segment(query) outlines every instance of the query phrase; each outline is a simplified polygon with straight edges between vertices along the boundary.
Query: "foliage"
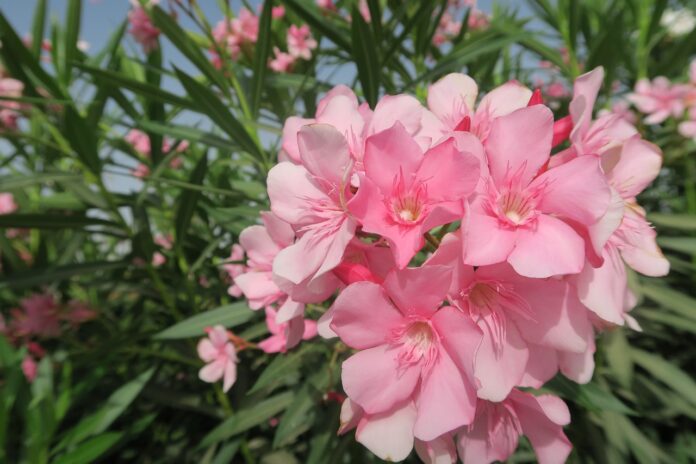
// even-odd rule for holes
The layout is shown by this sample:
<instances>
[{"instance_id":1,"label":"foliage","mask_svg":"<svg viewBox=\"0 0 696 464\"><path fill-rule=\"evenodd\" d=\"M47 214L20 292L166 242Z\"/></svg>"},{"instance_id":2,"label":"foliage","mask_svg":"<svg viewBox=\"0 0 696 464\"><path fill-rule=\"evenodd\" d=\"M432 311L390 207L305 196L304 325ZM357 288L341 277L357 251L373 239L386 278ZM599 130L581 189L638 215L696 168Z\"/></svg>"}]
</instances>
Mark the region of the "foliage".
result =
<instances>
[{"instance_id":1,"label":"foliage","mask_svg":"<svg viewBox=\"0 0 696 464\"><path fill-rule=\"evenodd\" d=\"M237 384L228 394L199 380L195 343L207 325L222 324L246 341L257 342L267 334L263 318L226 293L230 283L223 268L241 230L266 209L265 178L277 155L283 122L291 115L313 115L319 97L336 83L334 73L349 68L353 87L372 106L380 95L410 92L424 98L428 84L450 71L465 71L487 89L511 79L532 83L539 58L557 66L553 79L567 83L585 70L602 64L607 74L602 103L609 104L616 91L627 92L640 77L685 78L689 58L696 54L696 30L682 37L670 36L658 20L671 2L664 0L571 1L530 0L530 5L542 28L505 4L496 8L486 28L469 30L466 26L444 47L431 42L447 2L367 1L371 15L384 20L366 22L351 1L338 2L354 19L321 10L311 0L277 0L287 9L284 21L269 20L270 0L264 3L257 48L232 63L223 52L220 68L211 63L208 50L217 48L210 22L233 14L222 1L220 18L205 18L195 2L172 2L179 16L191 18L200 29L185 31L169 12L157 6L149 13L167 45L147 54L132 51L124 22L102 49L88 55L78 48L82 1L69 0L65 24L47 25L47 1L37 1L32 41L27 47L4 13L0 13L0 57L9 74L24 83L24 114L19 130L3 132L0 161L0 191L12 193L19 209L0 217L0 230L23 229L21 235L0 234L0 302L5 319L24 296L47 291L63 302L78 298L96 311L99 317L44 343L47 352L31 385L24 378L20 365L27 351L0 338L0 460L35 462L139 461L144 462L374 462L378 460L348 436L337 436L339 406L333 393L341 390L339 367L347 349L341 343L308 343L286 354L270 356L253 349L241 351ZM633 313L644 331L610 330L598 342L596 375L588 385L575 385L558 378L547 387L570 403L573 422L566 432L574 446L571 462L696 462L696 353L691 342L696 326L696 144L677 135L674 123L658 127L640 126L641 132L664 150L664 169L657 182L642 196L673 269L667 278L630 277L640 301ZM308 23L319 45L311 59L297 64L292 73L272 73L266 65L274 45L282 44L287 22ZM152 151L148 160L123 138L132 127L146 132ZM136 163L147 164L150 174L137 180L130 172ZM512 461L533 461L529 446L522 446ZM52 40L49 63L42 60L42 37ZM183 151L161 149L166 138L174 148L189 143ZM310 307L310 316L315 320L323 309ZM173 169L169 163L178 156L183 164ZM169 248L157 237L172 237Z\"/></svg>"}]
</instances>

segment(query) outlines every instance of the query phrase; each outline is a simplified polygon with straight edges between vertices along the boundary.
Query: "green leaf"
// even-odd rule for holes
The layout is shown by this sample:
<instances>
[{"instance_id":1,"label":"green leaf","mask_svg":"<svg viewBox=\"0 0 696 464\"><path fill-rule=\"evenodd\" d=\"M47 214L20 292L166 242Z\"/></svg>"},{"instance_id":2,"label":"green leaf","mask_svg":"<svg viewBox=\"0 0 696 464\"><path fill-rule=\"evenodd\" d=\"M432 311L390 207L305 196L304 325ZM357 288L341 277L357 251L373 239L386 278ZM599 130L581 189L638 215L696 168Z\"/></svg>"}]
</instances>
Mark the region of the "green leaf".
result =
<instances>
[{"instance_id":1,"label":"green leaf","mask_svg":"<svg viewBox=\"0 0 696 464\"><path fill-rule=\"evenodd\" d=\"M73 63L79 52L77 48L77 43L79 38L82 7L81 0L69 0L66 13L66 20L64 40L64 61L63 80L66 86L70 83Z\"/></svg>"},{"instance_id":2,"label":"green leaf","mask_svg":"<svg viewBox=\"0 0 696 464\"><path fill-rule=\"evenodd\" d=\"M317 391L311 384L305 383L295 395L294 399L281 418L273 440L273 448L282 447L292 442L301 434L308 430L312 424L317 403L321 397L321 392Z\"/></svg>"},{"instance_id":3,"label":"green leaf","mask_svg":"<svg viewBox=\"0 0 696 464\"><path fill-rule=\"evenodd\" d=\"M124 385L112 393L100 409L88 416L83 418L76 426L71 429L56 447L54 452L74 446L88 438L105 432L127 409L138 396L142 390L154 373L154 367L144 372L130 382Z\"/></svg>"},{"instance_id":4,"label":"green leaf","mask_svg":"<svg viewBox=\"0 0 696 464\"><path fill-rule=\"evenodd\" d=\"M47 5L47 0L38 0L37 4L34 9L34 13L32 29L32 44L31 48L32 52L36 57L40 57L42 50L42 44L44 35Z\"/></svg>"},{"instance_id":5,"label":"green leaf","mask_svg":"<svg viewBox=\"0 0 696 464\"><path fill-rule=\"evenodd\" d=\"M297 375L301 367L308 355L315 353L316 349L311 345L303 345L296 350L283 354L276 355L266 369L262 372L253 386L246 394L252 394L264 389L274 388L282 383L287 378Z\"/></svg>"},{"instance_id":6,"label":"green leaf","mask_svg":"<svg viewBox=\"0 0 696 464\"><path fill-rule=\"evenodd\" d=\"M181 247L191 223L196 206L201 193L200 191L190 190L186 190L182 195L180 199L175 221L175 230L176 246ZM194 185L201 185L207 171L207 153L204 153L192 173L189 182Z\"/></svg>"},{"instance_id":7,"label":"green leaf","mask_svg":"<svg viewBox=\"0 0 696 464\"><path fill-rule=\"evenodd\" d=\"M371 29L359 13L358 9L354 6L352 13L352 42L353 54L358 70L358 75L366 101L374 108L377 102L380 84L380 69L379 60L377 55L376 44Z\"/></svg>"},{"instance_id":8,"label":"green leaf","mask_svg":"<svg viewBox=\"0 0 696 464\"><path fill-rule=\"evenodd\" d=\"M252 94L251 103L252 115L257 118L260 107L262 91L263 91L268 66L267 62L270 54L271 46L271 12L273 5L273 0L265 0L263 4L263 9L260 17L259 24L258 39L255 46L253 69Z\"/></svg>"},{"instance_id":9,"label":"green leaf","mask_svg":"<svg viewBox=\"0 0 696 464\"><path fill-rule=\"evenodd\" d=\"M648 215L648 219L655 224L666 227L677 229L692 231L696 231L696 215L684 214L667 214L653 213Z\"/></svg>"},{"instance_id":10,"label":"green leaf","mask_svg":"<svg viewBox=\"0 0 696 464\"><path fill-rule=\"evenodd\" d=\"M40 285L48 283L53 284L74 276L118 269L129 265L128 261L98 261L92 262L45 268L38 274L35 269L28 272L18 273L11 276L0 279L0 289L7 288L20 288Z\"/></svg>"},{"instance_id":11,"label":"green leaf","mask_svg":"<svg viewBox=\"0 0 696 464\"><path fill-rule=\"evenodd\" d=\"M254 312L250 310L245 302L237 302L198 314L176 324L155 335L154 338L159 339L177 339L193 337L201 337L205 335L204 328L216 325L221 325L227 328L235 327L248 321L254 316Z\"/></svg>"},{"instance_id":12,"label":"green leaf","mask_svg":"<svg viewBox=\"0 0 696 464\"><path fill-rule=\"evenodd\" d=\"M204 437L199 446L203 448L243 432L263 423L280 413L292 403L294 396L293 392L284 392L257 403L239 409L236 413L216 427Z\"/></svg>"},{"instance_id":13,"label":"green leaf","mask_svg":"<svg viewBox=\"0 0 696 464\"><path fill-rule=\"evenodd\" d=\"M179 69L175 68L176 74L184 87L191 98L203 112L205 114L234 140L246 151L259 157L259 159L263 158L263 154L242 124L237 120L219 98L208 88L195 80Z\"/></svg>"},{"instance_id":14,"label":"green leaf","mask_svg":"<svg viewBox=\"0 0 696 464\"><path fill-rule=\"evenodd\" d=\"M126 77L120 73L104 70L91 66L80 64L79 68L95 77L97 82L106 83L118 88L124 88L149 99L155 100L181 108L196 108L196 106L189 100L176 95L151 84Z\"/></svg>"},{"instance_id":15,"label":"green leaf","mask_svg":"<svg viewBox=\"0 0 696 464\"><path fill-rule=\"evenodd\" d=\"M214 147L229 151L238 149L238 145L234 142L228 139L193 127L176 125L171 123L163 124L145 120L137 121L137 126L149 132L156 132L166 136L170 136L177 139L187 140L194 143L200 143L210 147Z\"/></svg>"},{"instance_id":16,"label":"green leaf","mask_svg":"<svg viewBox=\"0 0 696 464\"><path fill-rule=\"evenodd\" d=\"M3 191L10 191L45 183L51 183L55 181L60 181L71 182L82 179L82 175L65 172L50 172L40 173L25 175L17 175L17 174L0 177L0 183Z\"/></svg>"},{"instance_id":17,"label":"green leaf","mask_svg":"<svg viewBox=\"0 0 696 464\"><path fill-rule=\"evenodd\" d=\"M220 89L226 92L228 88L227 82L221 73L214 68L207 57L203 54L200 48L195 42L191 40L186 31L168 14L159 7L156 6L150 10L150 14L155 24L180 52L206 76L210 81L215 83Z\"/></svg>"},{"instance_id":18,"label":"green leaf","mask_svg":"<svg viewBox=\"0 0 696 464\"><path fill-rule=\"evenodd\" d=\"M97 436L86 441L72 451L60 456L52 462L55 464L88 464L93 462L120 441L124 434L123 432L109 432Z\"/></svg>"},{"instance_id":19,"label":"green leaf","mask_svg":"<svg viewBox=\"0 0 696 464\"><path fill-rule=\"evenodd\" d=\"M88 217L81 215L51 214L33 214L29 213L25 214L20 213L12 214L0 215L0 228L20 228L53 229L76 228L83 228L87 226L99 225L114 226L115 224L109 221L97 218Z\"/></svg>"},{"instance_id":20,"label":"green leaf","mask_svg":"<svg viewBox=\"0 0 696 464\"><path fill-rule=\"evenodd\" d=\"M688 237L658 237L658 243L661 247L672 250L688 254L696 255L696 238Z\"/></svg>"},{"instance_id":21,"label":"green leaf","mask_svg":"<svg viewBox=\"0 0 696 464\"><path fill-rule=\"evenodd\" d=\"M640 291L647 297L664 307L680 314L696 322L696 299L692 298L685 294L667 287L646 283L640 286Z\"/></svg>"},{"instance_id":22,"label":"green leaf","mask_svg":"<svg viewBox=\"0 0 696 464\"><path fill-rule=\"evenodd\" d=\"M618 399L609 391L594 383L590 383L582 385L575 383L563 376L558 375L551 380L544 387L556 392L561 397L578 404L589 410L597 412L606 411L613 411L628 415L634 415L635 412Z\"/></svg>"},{"instance_id":23,"label":"green leaf","mask_svg":"<svg viewBox=\"0 0 696 464\"><path fill-rule=\"evenodd\" d=\"M648 371L652 376L659 380L679 394L692 405L696 406L696 381L674 364L667 361L660 356L636 349L632 349L632 357L636 364Z\"/></svg>"}]
</instances>

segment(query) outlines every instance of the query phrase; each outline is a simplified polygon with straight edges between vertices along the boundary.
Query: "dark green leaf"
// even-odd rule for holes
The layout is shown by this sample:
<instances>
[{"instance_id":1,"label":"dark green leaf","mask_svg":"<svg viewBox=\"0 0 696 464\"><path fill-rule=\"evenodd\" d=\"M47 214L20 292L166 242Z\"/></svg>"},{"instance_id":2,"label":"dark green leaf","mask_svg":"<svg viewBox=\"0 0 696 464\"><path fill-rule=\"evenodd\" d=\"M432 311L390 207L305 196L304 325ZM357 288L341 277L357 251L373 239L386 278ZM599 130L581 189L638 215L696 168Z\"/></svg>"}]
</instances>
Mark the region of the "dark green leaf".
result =
<instances>
[{"instance_id":1,"label":"dark green leaf","mask_svg":"<svg viewBox=\"0 0 696 464\"><path fill-rule=\"evenodd\" d=\"M198 314L178 323L155 335L154 338L159 339L177 339L193 337L201 337L205 335L205 328L217 325L221 325L227 328L235 327L244 323L251 319L255 313L251 310L245 302L237 302Z\"/></svg>"},{"instance_id":2,"label":"dark green leaf","mask_svg":"<svg viewBox=\"0 0 696 464\"><path fill-rule=\"evenodd\" d=\"M378 99L380 83L380 68L375 41L373 36L372 31L360 14L356 6L352 12L352 47L356 64L358 69L358 75L366 101L374 108Z\"/></svg>"},{"instance_id":3,"label":"dark green leaf","mask_svg":"<svg viewBox=\"0 0 696 464\"><path fill-rule=\"evenodd\" d=\"M271 48L271 12L273 5L273 0L265 0L259 22L259 26L258 39L256 43L254 56L252 90L251 107L253 116L257 118L260 107L261 101L261 95L264 88L265 78L268 67L268 60Z\"/></svg>"},{"instance_id":4,"label":"dark green leaf","mask_svg":"<svg viewBox=\"0 0 696 464\"><path fill-rule=\"evenodd\" d=\"M176 244L179 248L182 246L193 216L201 191L187 190L182 195L180 199L175 221L175 232ZM207 153L204 153L192 173L189 182L194 185L201 185L207 171Z\"/></svg>"}]
</instances>

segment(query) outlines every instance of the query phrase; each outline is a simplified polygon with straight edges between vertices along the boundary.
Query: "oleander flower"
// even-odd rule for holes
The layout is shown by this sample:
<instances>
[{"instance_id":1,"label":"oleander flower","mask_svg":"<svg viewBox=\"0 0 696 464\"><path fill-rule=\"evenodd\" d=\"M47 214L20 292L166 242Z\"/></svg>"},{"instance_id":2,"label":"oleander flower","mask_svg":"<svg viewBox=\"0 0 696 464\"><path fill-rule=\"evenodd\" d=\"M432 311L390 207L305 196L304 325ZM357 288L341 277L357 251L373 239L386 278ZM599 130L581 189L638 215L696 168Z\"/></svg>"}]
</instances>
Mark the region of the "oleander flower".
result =
<instances>
[{"instance_id":1,"label":"oleander flower","mask_svg":"<svg viewBox=\"0 0 696 464\"><path fill-rule=\"evenodd\" d=\"M237 353L235 347L230 341L227 330L220 324L206 330L208 337L200 340L197 347L198 356L207 364L199 371L199 377L203 382L213 383L223 379L223 391L227 392L235 382L237 377L236 365L238 361Z\"/></svg>"}]
</instances>

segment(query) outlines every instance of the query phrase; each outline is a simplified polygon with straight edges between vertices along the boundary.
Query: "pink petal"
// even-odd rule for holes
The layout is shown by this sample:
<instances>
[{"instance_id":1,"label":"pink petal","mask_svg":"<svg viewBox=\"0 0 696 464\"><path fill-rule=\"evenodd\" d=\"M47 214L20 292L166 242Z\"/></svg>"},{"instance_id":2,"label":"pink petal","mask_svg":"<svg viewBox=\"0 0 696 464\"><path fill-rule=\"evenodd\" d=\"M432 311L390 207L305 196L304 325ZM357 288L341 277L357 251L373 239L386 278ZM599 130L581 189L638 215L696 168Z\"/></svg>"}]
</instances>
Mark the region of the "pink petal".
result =
<instances>
[{"instance_id":1,"label":"pink petal","mask_svg":"<svg viewBox=\"0 0 696 464\"><path fill-rule=\"evenodd\" d=\"M299 316L292 319L288 322L284 333L286 340L285 346L286 350L290 350L299 344L303 337L304 333L305 322L303 316Z\"/></svg>"},{"instance_id":2,"label":"pink petal","mask_svg":"<svg viewBox=\"0 0 696 464\"><path fill-rule=\"evenodd\" d=\"M526 342L521 337L513 321L508 320L505 332L505 338L500 341L500 351L497 350L494 343L495 337L486 327L482 321L479 325L483 332L483 338L480 346L476 354L474 374L481 384L477 392L478 397L487 400L497 402L504 400L508 395L512 388L519 384L524 373L529 355Z\"/></svg>"},{"instance_id":3,"label":"pink petal","mask_svg":"<svg viewBox=\"0 0 696 464\"><path fill-rule=\"evenodd\" d=\"M517 231L501 225L498 219L488 215L474 206L462 222L463 248L464 263L471 265L480 266L505 262L513 250L517 239Z\"/></svg>"},{"instance_id":4,"label":"pink petal","mask_svg":"<svg viewBox=\"0 0 696 464\"><path fill-rule=\"evenodd\" d=\"M277 334L279 335L274 335L258 343L258 347L266 353L278 353L286 351L286 338L284 334Z\"/></svg>"},{"instance_id":5,"label":"pink petal","mask_svg":"<svg viewBox=\"0 0 696 464\"><path fill-rule=\"evenodd\" d=\"M485 145L491 174L497 185L501 185L507 175L511 175L520 172L522 185L530 181L538 171L549 160L553 131L553 112L541 104L517 110L507 115L495 119L491 124L491 130Z\"/></svg>"},{"instance_id":6,"label":"pink petal","mask_svg":"<svg viewBox=\"0 0 696 464\"><path fill-rule=\"evenodd\" d=\"M331 327L341 338L343 342L355 349L364 349L384 344L391 331L403 321L403 316L389 300L384 290L377 284L370 282L358 282L351 285L341 292L332 306L333 315Z\"/></svg>"},{"instance_id":7,"label":"pink petal","mask_svg":"<svg viewBox=\"0 0 696 464\"><path fill-rule=\"evenodd\" d=\"M594 357L595 349L594 334L589 334L587 341L588 349L581 353L559 352L559 364L561 372L570 379L578 383L588 383L592 377L594 369Z\"/></svg>"},{"instance_id":8,"label":"pink petal","mask_svg":"<svg viewBox=\"0 0 696 464\"><path fill-rule=\"evenodd\" d=\"M347 185L350 174L350 164L351 160L347 142L344 136L332 126L327 124L313 124L301 128L298 134L298 144L302 162L309 172L318 178L325 180L337 186Z\"/></svg>"},{"instance_id":9,"label":"pink petal","mask_svg":"<svg viewBox=\"0 0 696 464\"><path fill-rule=\"evenodd\" d=\"M450 201L464 199L472 193L478 182L480 173L480 161L471 152L462 152L461 143L457 143L455 138L448 139L427 151L423 160L416 174L416 178L424 182L427 186L428 199L432 201ZM471 150L478 153L479 146L474 145Z\"/></svg>"},{"instance_id":10,"label":"pink petal","mask_svg":"<svg viewBox=\"0 0 696 464\"><path fill-rule=\"evenodd\" d=\"M305 305L288 298L281 306L278 310L275 320L276 324L282 324L287 322L298 317L303 316L305 307Z\"/></svg>"},{"instance_id":11,"label":"pink petal","mask_svg":"<svg viewBox=\"0 0 696 464\"><path fill-rule=\"evenodd\" d=\"M573 282L580 300L588 309L607 322L623 326L624 300L627 287L627 278L624 264L620 257L616 247L609 245L603 249L603 264L596 268L587 263L582 272L573 278Z\"/></svg>"},{"instance_id":12,"label":"pink petal","mask_svg":"<svg viewBox=\"0 0 696 464\"><path fill-rule=\"evenodd\" d=\"M489 121L494 119L511 113L516 110L526 107L532 95L532 91L516 81L509 81L487 93L481 100L476 113L476 120L486 117Z\"/></svg>"},{"instance_id":13,"label":"pink petal","mask_svg":"<svg viewBox=\"0 0 696 464\"><path fill-rule=\"evenodd\" d=\"M556 350L552 348L542 347L534 344L528 343L529 357L526 368L525 373L522 378L519 386L523 387L540 388L548 381L555 376L558 371L558 359Z\"/></svg>"},{"instance_id":14,"label":"pink petal","mask_svg":"<svg viewBox=\"0 0 696 464\"><path fill-rule=\"evenodd\" d=\"M437 266L433 265L417 268L408 268L401 270L396 270L389 274L385 280L383 286L388 295L402 314L407 315L411 314L430 315L439 308L448 291L451 277L451 270L445 266Z\"/></svg>"},{"instance_id":15,"label":"pink petal","mask_svg":"<svg viewBox=\"0 0 696 464\"><path fill-rule=\"evenodd\" d=\"M262 211L260 215L268 234L276 244L282 247L292 244L295 238L295 234L291 226L286 222L282 220L269 211Z\"/></svg>"},{"instance_id":16,"label":"pink petal","mask_svg":"<svg viewBox=\"0 0 696 464\"><path fill-rule=\"evenodd\" d=\"M218 359L208 364L199 370L199 377L203 382L213 383L221 379L223 376L225 368L226 359Z\"/></svg>"},{"instance_id":17,"label":"pink petal","mask_svg":"<svg viewBox=\"0 0 696 464\"><path fill-rule=\"evenodd\" d=\"M240 244L244 249L250 259L256 262L271 265L274 257L281 249L273 240L268 233L265 227L258 225L253 225L246 228L240 233L239 240Z\"/></svg>"},{"instance_id":18,"label":"pink petal","mask_svg":"<svg viewBox=\"0 0 696 464\"><path fill-rule=\"evenodd\" d=\"M236 363L232 361L228 361L225 365L225 369L223 381L223 392L227 392L232 386L235 382L237 377Z\"/></svg>"},{"instance_id":19,"label":"pink petal","mask_svg":"<svg viewBox=\"0 0 696 464\"><path fill-rule=\"evenodd\" d=\"M466 116L472 115L478 92L478 88L476 83L472 78L467 75L459 73L452 73L445 76L429 87L427 101L429 109L440 119L448 124L450 131Z\"/></svg>"},{"instance_id":20,"label":"pink petal","mask_svg":"<svg viewBox=\"0 0 696 464\"><path fill-rule=\"evenodd\" d=\"M508 260L518 274L528 277L544 278L556 275L575 274L581 271L584 264L584 245L583 241L572 228L559 219L546 215L540 215L537 219L536 229L519 228L517 234L517 243Z\"/></svg>"},{"instance_id":21,"label":"pink petal","mask_svg":"<svg viewBox=\"0 0 696 464\"><path fill-rule=\"evenodd\" d=\"M589 129L592 118L592 112L596 98L604 78L604 71L601 66L576 78L574 85L573 98L569 107L569 111L573 121L574 127L571 136L571 140L582 139Z\"/></svg>"},{"instance_id":22,"label":"pink petal","mask_svg":"<svg viewBox=\"0 0 696 464\"><path fill-rule=\"evenodd\" d=\"M418 145L400 122L398 122L389 128L370 137L366 140L364 162L366 174L379 188L382 193L391 193L394 183L395 176L402 172L408 187L412 178L411 175L416 172L423 159L423 153Z\"/></svg>"},{"instance_id":23,"label":"pink petal","mask_svg":"<svg viewBox=\"0 0 696 464\"><path fill-rule=\"evenodd\" d=\"M373 414L387 411L403 401L411 397L420 377L420 367L414 366L400 369L397 361L398 349L389 348L386 344L358 352L342 363L342 384L347 395L368 413Z\"/></svg>"},{"instance_id":24,"label":"pink petal","mask_svg":"<svg viewBox=\"0 0 696 464\"><path fill-rule=\"evenodd\" d=\"M598 221L608 210L611 200L611 191L600 168L599 158L586 154L564 164L549 170L537 178L532 185L547 185L538 208L545 213L557 215L574 220L584 225L589 225Z\"/></svg>"},{"instance_id":25,"label":"pink petal","mask_svg":"<svg viewBox=\"0 0 696 464\"><path fill-rule=\"evenodd\" d=\"M433 440L426 442L419 440L415 440L415 447L418 457L422 460L424 464L455 464L457 460L457 451L451 436L449 435L444 435Z\"/></svg>"},{"instance_id":26,"label":"pink petal","mask_svg":"<svg viewBox=\"0 0 696 464\"><path fill-rule=\"evenodd\" d=\"M568 408L560 399L546 395L537 398L527 393L515 392L514 401L518 417L524 433L531 442L540 464L561 464L565 462L573 447L565 435L561 426L556 422L568 423L564 419L569 418Z\"/></svg>"},{"instance_id":27,"label":"pink petal","mask_svg":"<svg viewBox=\"0 0 696 464\"><path fill-rule=\"evenodd\" d=\"M235 284L240 288L246 298L250 300L259 300L269 298L275 296L279 297L282 296L278 287L273 280L272 272L249 272L236 276L234 279ZM252 309L259 309L258 306Z\"/></svg>"},{"instance_id":28,"label":"pink petal","mask_svg":"<svg viewBox=\"0 0 696 464\"><path fill-rule=\"evenodd\" d=\"M622 257L631 268L645 275L657 277L666 275L669 271L670 266L669 262L662 253L656 242L656 232L647 221L642 210L635 207L627 208L625 212L624 221L629 222L632 230L626 233L624 242L619 247Z\"/></svg>"},{"instance_id":29,"label":"pink petal","mask_svg":"<svg viewBox=\"0 0 696 464\"><path fill-rule=\"evenodd\" d=\"M282 149L294 163L300 163L300 155L297 140L297 135L301 127L308 124L314 123L315 119L309 119L292 116L286 119L283 129L282 144Z\"/></svg>"},{"instance_id":30,"label":"pink petal","mask_svg":"<svg viewBox=\"0 0 696 464\"><path fill-rule=\"evenodd\" d=\"M217 358L218 351L213 345L208 338L202 338L198 343L197 348L197 352L200 359L207 363L211 362Z\"/></svg>"},{"instance_id":31,"label":"pink petal","mask_svg":"<svg viewBox=\"0 0 696 464\"><path fill-rule=\"evenodd\" d=\"M475 414L475 403L472 403L465 393L467 389L462 374L445 350L441 350L434 364L424 377L422 381L418 398L418 414L414 429L414 434L419 440L430 441L461 426L471 423Z\"/></svg>"},{"instance_id":32,"label":"pink petal","mask_svg":"<svg viewBox=\"0 0 696 464\"><path fill-rule=\"evenodd\" d=\"M578 299L573 289L566 281L549 279L545 280L528 279L524 284L516 286L517 293L530 304L533 320L529 320L512 313L511 317L515 320L518 328L524 339L529 342L562 350L579 353L587 349L586 336L593 331L587 318L585 309Z\"/></svg>"},{"instance_id":33,"label":"pink petal","mask_svg":"<svg viewBox=\"0 0 696 464\"><path fill-rule=\"evenodd\" d=\"M482 332L468 315L448 305L442 308L436 312L431 321L440 337L442 347L457 366L464 378L468 379L467 388L459 394L466 397L470 405L474 406L476 401L474 366L475 355L482 341Z\"/></svg>"},{"instance_id":34,"label":"pink petal","mask_svg":"<svg viewBox=\"0 0 696 464\"><path fill-rule=\"evenodd\" d=\"M269 172L267 182L268 193L271 203L271 209L276 216L282 220L291 224L302 224L306 222L311 223L315 221L315 214L308 200L325 201L330 201L325 192L319 187L311 174L303 167L287 162L282 162L273 167Z\"/></svg>"},{"instance_id":35,"label":"pink petal","mask_svg":"<svg viewBox=\"0 0 696 464\"><path fill-rule=\"evenodd\" d=\"M392 96L388 95L381 98L377 104L368 127L365 129L368 135L379 133L390 128L396 124L402 125L408 134L414 135L420 128L421 119L423 108L419 101L414 97L407 95L400 95Z\"/></svg>"},{"instance_id":36,"label":"pink petal","mask_svg":"<svg viewBox=\"0 0 696 464\"><path fill-rule=\"evenodd\" d=\"M413 429L416 416L416 407L409 401L389 411L364 417L359 423L356 432L356 440L381 459L391 462L401 461L407 458L413 448Z\"/></svg>"}]
</instances>

